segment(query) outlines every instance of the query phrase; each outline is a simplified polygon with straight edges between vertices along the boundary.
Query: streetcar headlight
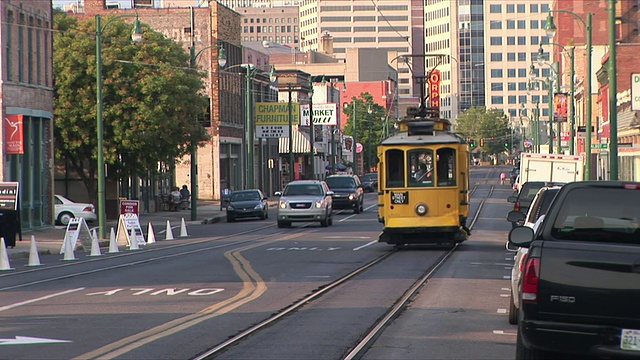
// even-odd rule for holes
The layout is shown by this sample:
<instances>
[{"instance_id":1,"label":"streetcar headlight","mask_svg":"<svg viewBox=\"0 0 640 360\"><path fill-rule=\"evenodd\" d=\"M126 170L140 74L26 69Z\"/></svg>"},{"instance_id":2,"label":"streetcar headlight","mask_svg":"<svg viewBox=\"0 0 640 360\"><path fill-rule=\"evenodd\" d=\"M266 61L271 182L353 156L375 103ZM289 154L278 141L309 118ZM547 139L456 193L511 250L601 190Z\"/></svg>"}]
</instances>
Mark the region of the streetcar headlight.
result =
<instances>
[{"instance_id":1,"label":"streetcar headlight","mask_svg":"<svg viewBox=\"0 0 640 360\"><path fill-rule=\"evenodd\" d=\"M426 204L422 203L419 203L415 206L415 210L418 215L422 216L426 215L428 211L428 207Z\"/></svg>"}]
</instances>

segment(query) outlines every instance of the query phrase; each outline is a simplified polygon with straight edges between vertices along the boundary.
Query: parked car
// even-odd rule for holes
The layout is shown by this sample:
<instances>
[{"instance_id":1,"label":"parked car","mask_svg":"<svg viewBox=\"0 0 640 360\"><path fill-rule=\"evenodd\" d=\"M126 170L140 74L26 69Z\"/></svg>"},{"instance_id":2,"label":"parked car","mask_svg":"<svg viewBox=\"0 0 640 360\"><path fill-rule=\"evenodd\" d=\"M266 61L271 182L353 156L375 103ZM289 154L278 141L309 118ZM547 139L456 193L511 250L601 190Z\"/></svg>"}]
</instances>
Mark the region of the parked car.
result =
<instances>
[{"instance_id":1,"label":"parked car","mask_svg":"<svg viewBox=\"0 0 640 360\"><path fill-rule=\"evenodd\" d=\"M279 228L290 226L292 222L300 222L319 221L322 227L326 227L332 225L333 221L333 198L334 192L330 190L326 182L317 180L295 180L286 185L284 191L275 193L276 196L280 196L277 212L277 224Z\"/></svg>"},{"instance_id":2,"label":"parked car","mask_svg":"<svg viewBox=\"0 0 640 360\"><path fill-rule=\"evenodd\" d=\"M80 217L84 218L86 222L92 222L97 221L97 217L94 205L89 203L77 203L61 195L55 194L54 197L54 202L55 218L56 224L63 225L67 225L71 219Z\"/></svg>"},{"instance_id":3,"label":"parked car","mask_svg":"<svg viewBox=\"0 0 640 360\"><path fill-rule=\"evenodd\" d=\"M536 231L543 220L545 215L561 186L551 186L547 187L542 187L535 196L526 215L518 211L512 211L508 214L507 219L512 222L529 227ZM509 324L517 324L520 296L521 276L528 249L523 247L508 247L506 248L517 253L514 257L514 264L511 274L511 297L509 311Z\"/></svg>"},{"instance_id":4,"label":"parked car","mask_svg":"<svg viewBox=\"0 0 640 360\"><path fill-rule=\"evenodd\" d=\"M507 199L508 202L514 203L513 211L522 212L520 213L526 214L533 200L539 189L545 186L558 185L562 184L557 183L538 181L533 182L527 182L523 184L520 190L517 195L509 196ZM512 229L519 225L515 222L512 222Z\"/></svg>"},{"instance_id":5,"label":"parked car","mask_svg":"<svg viewBox=\"0 0 640 360\"><path fill-rule=\"evenodd\" d=\"M242 218L246 218L257 217L263 220L268 218L268 206L267 197L258 189L253 189L249 190L243 190L234 192L231 196L226 209L227 222L233 222L237 219Z\"/></svg>"},{"instance_id":6,"label":"parked car","mask_svg":"<svg viewBox=\"0 0 640 360\"><path fill-rule=\"evenodd\" d=\"M334 192L333 199L333 209L352 209L356 215L364 210L364 193L363 186L357 175L330 175L325 180L330 189Z\"/></svg>"},{"instance_id":7,"label":"parked car","mask_svg":"<svg viewBox=\"0 0 640 360\"><path fill-rule=\"evenodd\" d=\"M516 180L518 177L520 172L520 168L518 167L514 167L510 172L510 184L513 186L516 181Z\"/></svg>"},{"instance_id":8,"label":"parked car","mask_svg":"<svg viewBox=\"0 0 640 360\"><path fill-rule=\"evenodd\" d=\"M378 185L378 174L376 173L365 173L360 179L362 183L363 187L364 192L372 192L377 191Z\"/></svg>"}]
</instances>

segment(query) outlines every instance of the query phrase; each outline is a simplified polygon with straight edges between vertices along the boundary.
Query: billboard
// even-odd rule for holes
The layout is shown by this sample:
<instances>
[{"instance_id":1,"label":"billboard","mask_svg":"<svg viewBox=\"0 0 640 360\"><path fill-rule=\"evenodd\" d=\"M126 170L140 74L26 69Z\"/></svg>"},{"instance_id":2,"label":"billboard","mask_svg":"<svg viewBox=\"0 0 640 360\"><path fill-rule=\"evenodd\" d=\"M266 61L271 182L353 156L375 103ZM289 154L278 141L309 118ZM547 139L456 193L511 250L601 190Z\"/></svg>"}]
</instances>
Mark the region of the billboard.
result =
<instances>
[{"instance_id":1,"label":"billboard","mask_svg":"<svg viewBox=\"0 0 640 360\"><path fill-rule=\"evenodd\" d=\"M255 108L255 116L256 136L259 138L272 138L289 137L289 102L257 102ZM297 103L291 103L291 113L292 125L299 125L300 121L300 105Z\"/></svg>"},{"instance_id":2,"label":"billboard","mask_svg":"<svg viewBox=\"0 0 640 360\"><path fill-rule=\"evenodd\" d=\"M334 103L327 103L325 104L313 104L313 121L314 125L337 125L337 105ZM309 105L302 105L301 125L305 126L309 126L309 120L310 116Z\"/></svg>"},{"instance_id":3,"label":"billboard","mask_svg":"<svg viewBox=\"0 0 640 360\"><path fill-rule=\"evenodd\" d=\"M566 122L568 119L568 111L569 97L568 93L554 93L554 104L553 121L558 122Z\"/></svg>"},{"instance_id":4,"label":"billboard","mask_svg":"<svg viewBox=\"0 0 640 360\"><path fill-rule=\"evenodd\" d=\"M440 90L441 74L439 70L434 70L429 73L428 81L429 89L428 94L429 92L429 106L431 107L440 108Z\"/></svg>"}]
</instances>

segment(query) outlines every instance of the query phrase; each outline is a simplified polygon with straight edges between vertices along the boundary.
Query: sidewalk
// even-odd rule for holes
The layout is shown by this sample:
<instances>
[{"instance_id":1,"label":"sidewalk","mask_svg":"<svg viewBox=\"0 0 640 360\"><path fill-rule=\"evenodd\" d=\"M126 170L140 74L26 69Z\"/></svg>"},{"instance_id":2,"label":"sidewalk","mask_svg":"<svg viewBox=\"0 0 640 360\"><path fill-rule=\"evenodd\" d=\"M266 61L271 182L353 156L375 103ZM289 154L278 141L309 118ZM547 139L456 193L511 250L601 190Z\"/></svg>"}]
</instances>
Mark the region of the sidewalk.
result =
<instances>
[{"instance_id":1,"label":"sidewalk","mask_svg":"<svg viewBox=\"0 0 640 360\"><path fill-rule=\"evenodd\" d=\"M148 213L140 214L139 219L140 225L146 238L147 236L148 224L152 223L157 240L163 240L165 235L159 236L158 233L165 230L167 221L169 221L175 235L178 235L182 220L183 218L186 225L193 224L212 224L226 220L226 210L221 210L219 201L208 201L202 200L198 202L197 211L197 220L191 222L191 210L183 210L175 212L165 211L154 213ZM24 231L21 242L17 236L16 245L13 249L6 249L9 259L28 258L31 244L31 235L35 236L38 251L39 255L58 254L62 246L66 228L62 226L53 226L41 229ZM101 239L100 244L101 248L109 247L110 228L117 230L117 220L107 220L105 232L107 239ZM89 223L88 224L90 230L98 226L97 222ZM178 234L174 231L178 228ZM273 206L271 201L269 206Z\"/></svg>"}]
</instances>

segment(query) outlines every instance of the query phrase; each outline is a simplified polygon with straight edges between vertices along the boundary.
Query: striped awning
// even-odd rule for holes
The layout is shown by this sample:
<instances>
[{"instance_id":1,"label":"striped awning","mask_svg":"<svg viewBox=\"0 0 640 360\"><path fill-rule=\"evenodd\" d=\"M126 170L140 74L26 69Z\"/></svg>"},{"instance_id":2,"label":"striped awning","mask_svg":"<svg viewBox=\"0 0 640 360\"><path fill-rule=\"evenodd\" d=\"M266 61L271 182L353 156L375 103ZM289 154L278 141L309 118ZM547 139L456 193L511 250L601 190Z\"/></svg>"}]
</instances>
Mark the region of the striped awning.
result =
<instances>
[{"instance_id":1,"label":"striped awning","mask_svg":"<svg viewBox=\"0 0 640 360\"><path fill-rule=\"evenodd\" d=\"M293 154L304 154L310 152L310 142L307 134L301 132L294 128L293 131ZM289 153L289 137L283 137L279 139L279 153ZM319 151L319 147L314 143L314 152L317 154Z\"/></svg>"}]
</instances>

